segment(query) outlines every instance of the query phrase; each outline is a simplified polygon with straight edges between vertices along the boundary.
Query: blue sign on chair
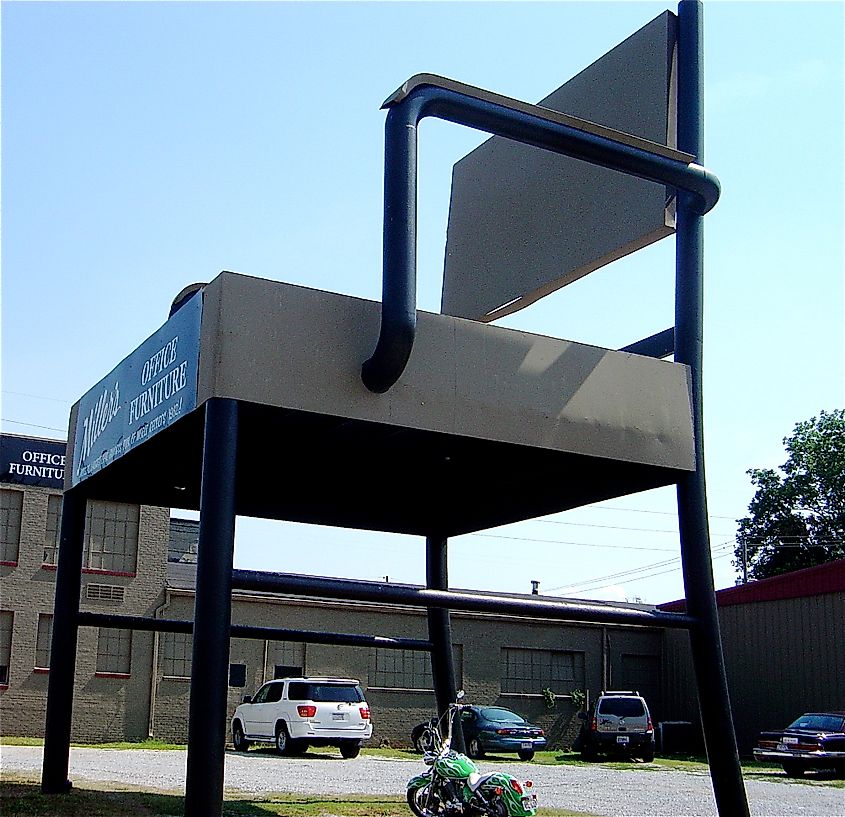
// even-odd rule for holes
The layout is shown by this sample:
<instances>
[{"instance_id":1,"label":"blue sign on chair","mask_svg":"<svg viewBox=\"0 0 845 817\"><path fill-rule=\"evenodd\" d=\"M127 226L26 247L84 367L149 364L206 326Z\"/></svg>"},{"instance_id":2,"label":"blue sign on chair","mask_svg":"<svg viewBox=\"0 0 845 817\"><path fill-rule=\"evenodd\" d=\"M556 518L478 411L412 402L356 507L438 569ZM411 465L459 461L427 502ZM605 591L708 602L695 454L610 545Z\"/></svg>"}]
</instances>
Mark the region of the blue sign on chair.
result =
<instances>
[{"instance_id":1,"label":"blue sign on chair","mask_svg":"<svg viewBox=\"0 0 845 817\"><path fill-rule=\"evenodd\" d=\"M193 297L160 328L137 348L80 400L75 426L73 468L70 481L73 486L96 473L152 436L170 425L196 407L202 296L198 294Z\"/></svg>"}]
</instances>

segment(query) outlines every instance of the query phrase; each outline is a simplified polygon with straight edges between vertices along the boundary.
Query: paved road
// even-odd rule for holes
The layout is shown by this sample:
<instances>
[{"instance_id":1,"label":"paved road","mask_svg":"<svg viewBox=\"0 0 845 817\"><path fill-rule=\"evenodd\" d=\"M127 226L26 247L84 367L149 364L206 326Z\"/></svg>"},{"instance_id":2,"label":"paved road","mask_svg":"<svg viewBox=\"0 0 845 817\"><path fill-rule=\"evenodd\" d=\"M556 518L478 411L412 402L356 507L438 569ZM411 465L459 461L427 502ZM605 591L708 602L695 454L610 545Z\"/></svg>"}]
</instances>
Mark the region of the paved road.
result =
<instances>
[{"instance_id":1,"label":"paved road","mask_svg":"<svg viewBox=\"0 0 845 817\"><path fill-rule=\"evenodd\" d=\"M587 767L538 765L515 762L490 764L482 761L481 765L509 771L520 779L533 779L542 806L574 809L605 817L715 817L716 813L709 775L705 772L657 771L653 766L634 771L613 770L598 764ZM225 783L228 790L259 794L272 792L319 793L403 794L405 782L423 766L419 760L397 760L363 756L346 762L333 754L309 754L301 758L283 758L268 752L250 752L247 756L231 752L226 755ZM70 779L117 782L150 789L179 790L185 786L186 751L72 749ZM779 773L772 773L772 781L749 780L746 785L754 817L795 817L843 817L845 813L845 790L816 782L808 784L789 781ZM5 772L40 774L42 748L5 746L0 749L0 762Z\"/></svg>"}]
</instances>

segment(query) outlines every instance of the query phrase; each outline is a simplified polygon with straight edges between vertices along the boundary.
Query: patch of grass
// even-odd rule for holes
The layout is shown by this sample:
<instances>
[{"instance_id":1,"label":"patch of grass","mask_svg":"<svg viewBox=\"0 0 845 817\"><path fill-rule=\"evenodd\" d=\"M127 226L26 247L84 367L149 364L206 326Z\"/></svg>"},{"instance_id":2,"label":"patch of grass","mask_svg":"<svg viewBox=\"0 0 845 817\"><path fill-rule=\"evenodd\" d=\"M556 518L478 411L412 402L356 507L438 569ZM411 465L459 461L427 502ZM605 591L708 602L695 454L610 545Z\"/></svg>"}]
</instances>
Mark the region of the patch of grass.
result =
<instances>
[{"instance_id":1,"label":"patch of grass","mask_svg":"<svg viewBox=\"0 0 845 817\"><path fill-rule=\"evenodd\" d=\"M411 748L396 748L366 747L362 749L362 755L389 759L410 760L415 760L421 762L422 755Z\"/></svg>"},{"instance_id":2,"label":"patch of grass","mask_svg":"<svg viewBox=\"0 0 845 817\"><path fill-rule=\"evenodd\" d=\"M104 790L82 782L65 795L42 795L37 781L17 776L5 776L0 785L0 805L4 817L94 817L170 817L184 814L184 797L180 794L144 792L140 790L120 788ZM226 792L223 810L224 817L352 817L411 817L403 795L376 796L349 796L343 797L314 795L276 794L249 799L239 792ZM595 817L587 813L554 809L540 809L540 817Z\"/></svg>"},{"instance_id":3,"label":"patch of grass","mask_svg":"<svg viewBox=\"0 0 845 817\"><path fill-rule=\"evenodd\" d=\"M127 741L100 743L87 743L74 742L70 745L77 748L114 749L118 750L129 749L170 750L183 750L187 748L185 744L173 744L154 739L144 739L146 740L133 742ZM0 745L17 746L43 746L44 740L40 738L5 736L0 736Z\"/></svg>"},{"instance_id":4,"label":"patch of grass","mask_svg":"<svg viewBox=\"0 0 845 817\"><path fill-rule=\"evenodd\" d=\"M43 738L6 736L0 736L0 745L17 746L43 746Z\"/></svg>"},{"instance_id":5,"label":"patch of grass","mask_svg":"<svg viewBox=\"0 0 845 817\"><path fill-rule=\"evenodd\" d=\"M786 775L778 765L758 763L755 768L743 769L743 775L746 779L750 779L768 782L795 785L821 786L829 788L845 789L845 780L839 778L833 770L808 771L802 777L792 778Z\"/></svg>"},{"instance_id":6,"label":"patch of grass","mask_svg":"<svg viewBox=\"0 0 845 817\"><path fill-rule=\"evenodd\" d=\"M133 742L125 741L92 744L90 743L72 743L72 747L83 748L107 749L118 750L133 749L156 750L187 750L186 744L177 744L169 743L155 739L144 739L146 740Z\"/></svg>"},{"instance_id":7,"label":"patch of grass","mask_svg":"<svg viewBox=\"0 0 845 817\"><path fill-rule=\"evenodd\" d=\"M81 814L87 817L167 817L184 814L184 798L174 794L148 793L133 791L105 791L88 789L78 784L69 793L61 795L45 795L41 793L39 784L35 781L5 776L0 785L0 810L5 817L76 817Z\"/></svg>"},{"instance_id":8,"label":"patch of grass","mask_svg":"<svg viewBox=\"0 0 845 817\"><path fill-rule=\"evenodd\" d=\"M651 763L646 763L639 759L630 759L622 760L603 756L599 759L594 761L586 761L581 759L580 753L557 750L537 752L532 762L525 764L527 770L532 764L560 766L591 767L599 764L603 767L613 769L653 771L665 770L694 771L707 771L706 761L681 758L657 758ZM517 758L510 755L487 754L481 763L512 762Z\"/></svg>"}]
</instances>

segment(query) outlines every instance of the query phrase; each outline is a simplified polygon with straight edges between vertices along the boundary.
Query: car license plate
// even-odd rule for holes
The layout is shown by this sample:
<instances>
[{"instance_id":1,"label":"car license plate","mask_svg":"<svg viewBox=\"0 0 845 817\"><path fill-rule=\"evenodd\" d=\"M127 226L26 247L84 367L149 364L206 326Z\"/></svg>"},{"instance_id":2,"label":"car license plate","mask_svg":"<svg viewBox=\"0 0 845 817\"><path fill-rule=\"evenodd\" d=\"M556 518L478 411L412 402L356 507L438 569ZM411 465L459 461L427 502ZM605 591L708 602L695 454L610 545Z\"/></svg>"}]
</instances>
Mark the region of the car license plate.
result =
<instances>
[{"instance_id":1,"label":"car license plate","mask_svg":"<svg viewBox=\"0 0 845 817\"><path fill-rule=\"evenodd\" d=\"M627 736L617 736L616 741L618 744L627 745L629 742L629 737Z\"/></svg>"},{"instance_id":2,"label":"car license plate","mask_svg":"<svg viewBox=\"0 0 845 817\"><path fill-rule=\"evenodd\" d=\"M347 717L345 713L332 713L332 719L335 721L344 721L348 718Z\"/></svg>"},{"instance_id":3,"label":"car license plate","mask_svg":"<svg viewBox=\"0 0 845 817\"><path fill-rule=\"evenodd\" d=\"M532 749L532 743L530 742L522 742L521 745L521 749L528 750Z\"/></svg>"},{"instance_id":4,"label":"car license plate","mask_svg":"<svg viewBox=\"0 0 845 817\"><path fill-rule=\"evenodd\" d=\"M800 740L796 737L784 737L782 740L783 744L797 744Z\"/></svg>"}]
</instances>

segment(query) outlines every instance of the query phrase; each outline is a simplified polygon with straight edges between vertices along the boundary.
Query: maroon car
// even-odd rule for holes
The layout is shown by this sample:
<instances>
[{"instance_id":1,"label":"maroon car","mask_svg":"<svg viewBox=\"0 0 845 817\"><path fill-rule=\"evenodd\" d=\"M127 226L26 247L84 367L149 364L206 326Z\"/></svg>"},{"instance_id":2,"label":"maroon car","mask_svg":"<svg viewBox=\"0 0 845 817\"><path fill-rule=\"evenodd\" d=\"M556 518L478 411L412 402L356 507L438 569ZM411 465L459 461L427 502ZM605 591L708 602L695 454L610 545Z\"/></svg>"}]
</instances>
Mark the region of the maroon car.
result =
<instances>
[{"instance_id":1,"label":"maroon car","mask_svg":"<svg viewBox=\"0 0 845 817\"><path fill-rule=\"evenodd\" d=\"M753 753L756 760L780 763L788 776L800 778L808 769L834 769L840 777L845 777L845 712L805 713L783 730L762 732Z\"/></svg>"}]
</instances>

